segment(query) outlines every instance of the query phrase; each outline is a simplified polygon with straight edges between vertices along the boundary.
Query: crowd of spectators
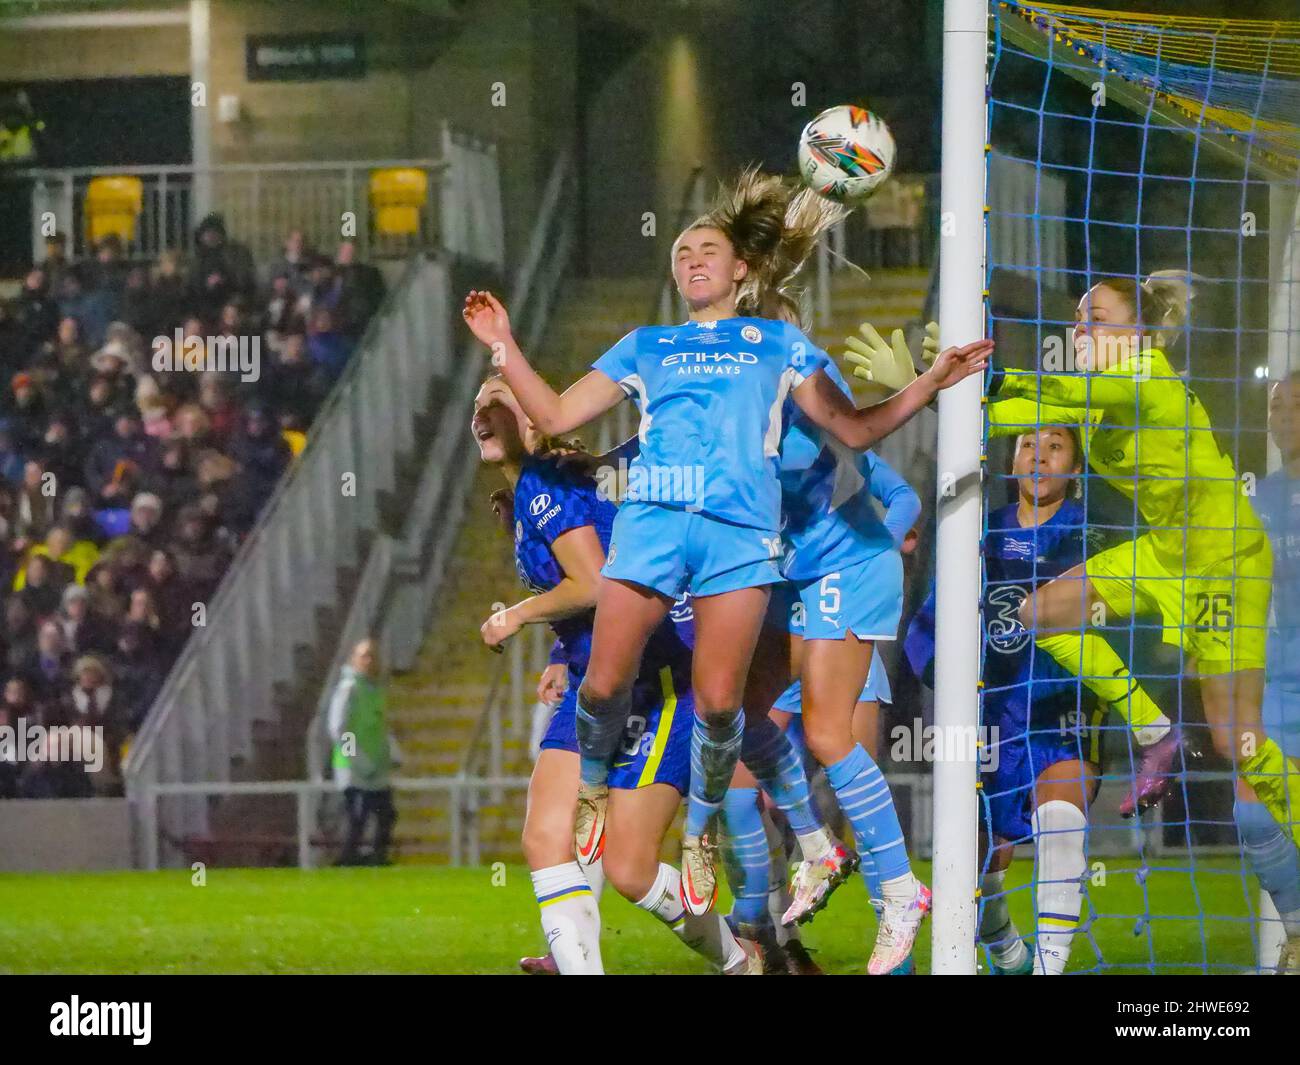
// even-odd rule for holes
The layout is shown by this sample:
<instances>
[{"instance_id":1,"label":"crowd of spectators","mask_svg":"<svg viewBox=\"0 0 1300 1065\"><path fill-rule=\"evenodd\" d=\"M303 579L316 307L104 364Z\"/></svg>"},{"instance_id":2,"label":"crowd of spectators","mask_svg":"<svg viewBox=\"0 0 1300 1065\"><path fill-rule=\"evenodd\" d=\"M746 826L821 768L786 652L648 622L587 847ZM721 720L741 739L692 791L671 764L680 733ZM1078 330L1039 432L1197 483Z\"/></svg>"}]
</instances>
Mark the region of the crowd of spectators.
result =
<instances>
[{"instance_id":1,"label":"crowd of spectators","mask_svg":"<svg viewBox=\"0 0 1300 1065\"><path fill-rule=\"evenodd\" d=\"M283 472L301 447L316 410L341 373L384 292L378 270L356 261L354 246L344 242L331 259L312 252L296 230L286 237L283 256L259 270L247 248L228 235L221 215L209 215L197 228L189 255L168 250L154 262L128 260L117 237L103 238L88 259L69 262L62 237L49 241L46 260L29 271L18 296L0 308L0 726L100 725L106 744L106 763L100 772L24 758L24 752L0 747L0 798L119 794L121 758L208 600ZM159 360L189 338L233 338L254 355L253 374L231 369L186 370L181 360Z\"/></svg>"}]
</instances>

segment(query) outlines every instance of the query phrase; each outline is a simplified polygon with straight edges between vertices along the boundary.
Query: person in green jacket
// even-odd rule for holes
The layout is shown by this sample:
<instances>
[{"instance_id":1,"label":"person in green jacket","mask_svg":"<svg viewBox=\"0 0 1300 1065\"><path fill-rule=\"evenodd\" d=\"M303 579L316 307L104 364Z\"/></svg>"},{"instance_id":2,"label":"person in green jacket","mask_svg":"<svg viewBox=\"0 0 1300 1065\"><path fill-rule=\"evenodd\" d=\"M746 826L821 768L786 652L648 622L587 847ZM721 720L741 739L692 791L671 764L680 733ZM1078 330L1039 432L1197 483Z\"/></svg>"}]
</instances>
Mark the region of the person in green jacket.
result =
<instances>
[{"instance_id":1,"label":"person in green jacket","mask_svg":"<svg viewBox=\"0 0 1300 1065\"><path fill-rule=\"evenodd\" d=\"M335 778L343 787L348 825L338 865L388 864L387 853L396 816L389 779L393 762L386 720L386 694L379 682L379 664L376 641L366 638L356 645L331 699L327 720L328 732L334 744L332 761ZM376 822L374 848L367 860L361 857L359 848L367 823L373 815Z\"/></svg>"}]
</instances>

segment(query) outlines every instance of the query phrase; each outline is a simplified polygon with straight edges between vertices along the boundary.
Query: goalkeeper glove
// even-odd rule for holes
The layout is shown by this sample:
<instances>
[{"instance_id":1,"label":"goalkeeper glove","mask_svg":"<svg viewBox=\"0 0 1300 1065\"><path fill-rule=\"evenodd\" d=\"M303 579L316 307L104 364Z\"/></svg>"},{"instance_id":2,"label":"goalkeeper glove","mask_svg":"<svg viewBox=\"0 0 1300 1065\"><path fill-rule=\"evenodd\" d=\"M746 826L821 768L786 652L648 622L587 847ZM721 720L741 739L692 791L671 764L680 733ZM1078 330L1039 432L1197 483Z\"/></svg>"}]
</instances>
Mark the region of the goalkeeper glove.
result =
<instances>
[{"instance_id":1,"label":"goalkeeper glove","mask_svg":"<svg viewBox=\"0 0 1300 1065\"><path fill-rule=\"evenodd\" d=\"M888 344L870 323L863 323L860 327L861 338L854 336L846 339L847 348L843 356L844 362L850 365L854 376L896 392L908 386L917 376L913 356L907 345L903 330L895 329ZM927 366L931 365L939 352L938 324L933 321L926 325L922 343L922 359Z\"/></svg>"}]
</instances>

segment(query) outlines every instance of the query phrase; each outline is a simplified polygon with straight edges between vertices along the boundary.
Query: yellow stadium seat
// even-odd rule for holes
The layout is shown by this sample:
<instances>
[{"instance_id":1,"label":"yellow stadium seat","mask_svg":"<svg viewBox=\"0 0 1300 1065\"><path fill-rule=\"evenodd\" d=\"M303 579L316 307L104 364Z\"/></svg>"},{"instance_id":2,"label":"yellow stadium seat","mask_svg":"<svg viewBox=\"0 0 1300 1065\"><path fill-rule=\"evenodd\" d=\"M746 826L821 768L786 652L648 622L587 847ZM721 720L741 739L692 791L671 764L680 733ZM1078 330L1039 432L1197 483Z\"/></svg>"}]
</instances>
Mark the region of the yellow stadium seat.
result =
<instances>
[{"instance_id":1,"label":"yellow stadium seat","mask_svg":"<svg viewBox=\"0 0 1300 1065\"><path fill-rule=\"evenodd\" d=\"M124 243L133 240L143 201L143 184L140 178L130 176L96 177L89 182L85 197L86 230L89 241L93 244L109 235L117 235Z\"/></svg>"},{"instance_id":2,"label":"yellow stadium seat","mask_svg":"<svg viewBox=\"0 0 1300 1065\"><path fill-rule=\"evenodd\" d=\"M293 457L298 457L302 452L306 445L306 435L303 431L284 429L281 433L282 438L289 447Z\"/></svg>"},{"instance_id":3,"label":"yellow stadium seat","mask_svg":"<svg viewBox=\"0 0 1300 1065\"><path fill-rule=\"evenodd\" d=\"M426 202L428 190L428 178L424 171L413 168L390 168L372 171L369 184L371 205L374 210L375 233L385 236L404 236L418 234L420 226L420 210Z\"/></svg>"}]
</instances>

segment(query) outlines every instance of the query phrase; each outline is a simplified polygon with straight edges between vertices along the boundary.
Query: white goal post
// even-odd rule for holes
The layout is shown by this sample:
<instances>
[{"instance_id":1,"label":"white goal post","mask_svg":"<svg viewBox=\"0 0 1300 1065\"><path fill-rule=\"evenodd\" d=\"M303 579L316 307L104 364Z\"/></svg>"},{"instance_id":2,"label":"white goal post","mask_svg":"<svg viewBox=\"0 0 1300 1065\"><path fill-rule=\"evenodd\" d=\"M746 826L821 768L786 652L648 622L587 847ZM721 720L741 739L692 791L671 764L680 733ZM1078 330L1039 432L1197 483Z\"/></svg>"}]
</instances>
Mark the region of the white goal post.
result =
<instances>
[{"instance_id":1,"label":"white goal post","mask_svg":"<svg viewBox=\"0 0 1300 1065\"><path fill-rule=\"evenodd\" d=\"M980 594L982 379L973 377L940 394L937 445L936 647L934 717L937 731L945 740L977 736L980 639L979 604ZM988 14L987 0L947 0L944 7L942 115L942 163L939 315L941 346L969 343L984 335L986 99ZM934 766L932 974L972 974L976 973L977 888L977 753L968 742L942 742Z\"/></svg>"}]
</instances>

